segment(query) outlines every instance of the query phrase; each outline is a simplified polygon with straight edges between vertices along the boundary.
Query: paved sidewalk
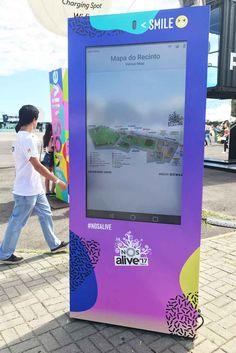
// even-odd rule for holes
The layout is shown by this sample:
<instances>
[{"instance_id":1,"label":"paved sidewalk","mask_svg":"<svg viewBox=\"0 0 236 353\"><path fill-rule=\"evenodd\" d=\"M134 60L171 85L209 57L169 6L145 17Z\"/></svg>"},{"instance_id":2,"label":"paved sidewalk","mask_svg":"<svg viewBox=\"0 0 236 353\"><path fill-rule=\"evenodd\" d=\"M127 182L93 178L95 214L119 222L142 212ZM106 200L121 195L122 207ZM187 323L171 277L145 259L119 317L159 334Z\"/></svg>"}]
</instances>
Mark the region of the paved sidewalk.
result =
<instances>
[{"instance_id":1,"label":"paved sidewalk","mask_svg":"<svg viewBox=\"0 0 236 353\"><path fill-rule=\"evenodd\" d=\"M1 264L0 271L0 353L43 353L47 352L62 353L97 353L101 352L118 353L183 353L187 352L202 353L236 353L236 232L217 237L210 238L203 240L201 251L200 306L206 324L198 332L197 338L193 340L145 331L70 319L68 315L68 254L57 254L53 255L32 253L23 254L28 260L24 263L12 267Z\"/></svg>"}]
</instances>

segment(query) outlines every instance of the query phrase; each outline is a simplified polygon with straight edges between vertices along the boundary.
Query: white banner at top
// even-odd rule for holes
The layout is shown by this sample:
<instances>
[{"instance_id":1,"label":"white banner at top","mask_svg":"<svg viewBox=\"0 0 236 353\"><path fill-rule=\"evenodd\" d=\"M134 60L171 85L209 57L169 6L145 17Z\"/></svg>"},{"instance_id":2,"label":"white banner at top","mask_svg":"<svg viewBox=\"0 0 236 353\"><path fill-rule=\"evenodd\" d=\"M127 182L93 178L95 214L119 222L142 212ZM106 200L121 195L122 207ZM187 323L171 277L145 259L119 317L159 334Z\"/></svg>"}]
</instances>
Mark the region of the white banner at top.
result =
<instances>
[{"instance_id":1,"label":"white banner at top","mask_svg":"<svg viewBox=\"0 0 236 353\"><path fill-rule=\"evenodd\" d=\"M67 0L28 0L29 5L34 15L41 24L50 31L63 36L67 36L67 18L78 16L88 16L108 14L145 11L168 9L196 5L204 5L206 0L146 0L148 1L140 0L79 0L75 1Z\"/></svg>"},{"instance_id":2,"label":"white banner at top","mask_svg":"<svg viewBox=\"0 0 236 353\"><path fill-rule=\"evenodd\" d=\"M50 31L63 36L67 36L67 19L72 17L83 16L89 16L105 14L109 13L110 7L111 9L112 0L89 0L81 1L59 0L28 0L29 5L33 13L39 22L46 28Z\"/></svg>"}]
</instances>

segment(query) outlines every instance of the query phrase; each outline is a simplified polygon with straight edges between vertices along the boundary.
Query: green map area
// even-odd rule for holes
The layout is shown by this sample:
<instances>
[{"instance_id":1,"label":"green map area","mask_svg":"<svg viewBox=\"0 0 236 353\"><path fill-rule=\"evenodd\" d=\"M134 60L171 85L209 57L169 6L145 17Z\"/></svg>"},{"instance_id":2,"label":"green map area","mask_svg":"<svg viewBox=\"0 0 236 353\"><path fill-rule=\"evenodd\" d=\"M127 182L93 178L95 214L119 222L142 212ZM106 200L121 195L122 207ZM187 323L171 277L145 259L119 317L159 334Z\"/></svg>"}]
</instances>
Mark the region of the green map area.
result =
<instances>
[{"instance_id":1,"label":"green map area","mask_svg":"<svg viewBox=\"0 0 236 353\"><path fill-rule=\"evenodd\" d=\"M116 130L109 127L103 126L98 126L89 129L89 133L95 148L104 149L117 149L121 150L125 152L129 152L133 148L139 149L147 152L147 162L160 162L158 163L170 162L173 158L180 144L175 140L156 137L151 137L140 134L133 132Z\"/></svg>"}]
</instances>

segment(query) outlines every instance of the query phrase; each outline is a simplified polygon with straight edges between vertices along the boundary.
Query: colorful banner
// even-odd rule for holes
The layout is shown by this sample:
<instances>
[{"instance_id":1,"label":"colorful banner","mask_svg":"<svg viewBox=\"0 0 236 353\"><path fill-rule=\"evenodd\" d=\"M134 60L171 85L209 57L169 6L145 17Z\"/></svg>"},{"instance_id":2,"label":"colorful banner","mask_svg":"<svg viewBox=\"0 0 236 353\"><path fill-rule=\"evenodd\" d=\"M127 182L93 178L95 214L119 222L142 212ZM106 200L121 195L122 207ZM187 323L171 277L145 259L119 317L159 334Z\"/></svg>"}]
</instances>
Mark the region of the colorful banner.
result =
<instances>
[{"instance_id":1,"label":"colorful banner","mask_svg":"<svg viewBox=\"0 0 236 353\"><path fill-rule=\"evenodd\" d=\"M68 184L69 178L69 137L68 114L68 70L58 69L49 73L50 87L51 106L52 120L52 124L54 143L54 174L59 178ZM56 194L57 198L65 202L69 202L68 189L63 191L56 185Z\"/></svg>"},{"instance_id":2,"label":"colorful banner","mask_svg":"<svg viewBox=\"0 0 236 353\"><path fill-rule=\"evenodd\" d=\"M197 329L199 313L198 307L199 265L204 139L208 42L209 7L197 7L171 10L69 19L70 165L70 317L145 329L194 338Z\"/></svg>"}]
</instances>

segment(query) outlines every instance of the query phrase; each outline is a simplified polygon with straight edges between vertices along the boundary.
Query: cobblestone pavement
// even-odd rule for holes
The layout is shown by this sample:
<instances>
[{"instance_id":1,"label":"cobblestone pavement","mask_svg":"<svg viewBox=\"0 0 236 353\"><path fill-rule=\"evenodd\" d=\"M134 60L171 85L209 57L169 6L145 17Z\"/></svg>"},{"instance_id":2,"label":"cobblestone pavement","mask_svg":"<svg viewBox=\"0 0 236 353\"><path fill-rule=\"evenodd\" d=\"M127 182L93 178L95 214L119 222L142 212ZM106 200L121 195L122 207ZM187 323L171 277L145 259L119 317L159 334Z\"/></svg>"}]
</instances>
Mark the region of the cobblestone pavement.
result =
<instances>
[{"instance_id":1,"label":"cobblestone pavement","mask_svg":"<svg viewBox=\"0 0 236 353\"><path fill-rule=\"evenodd\" d=\"M22 254L28 259L20 265L12 266L0 265L0 353L43 353L47 352L62 353L97 353L101 352L118 353L183 353L187 352L202 353L236 353L236 233L231 233L218 237L214 237L203 240L201 251L200 306L205 322L198 332L197 337L193 340L145 331L70 319L68 315L68 254L49 255L51 254L30 253Z\"/></svg>"}]
</instances>

